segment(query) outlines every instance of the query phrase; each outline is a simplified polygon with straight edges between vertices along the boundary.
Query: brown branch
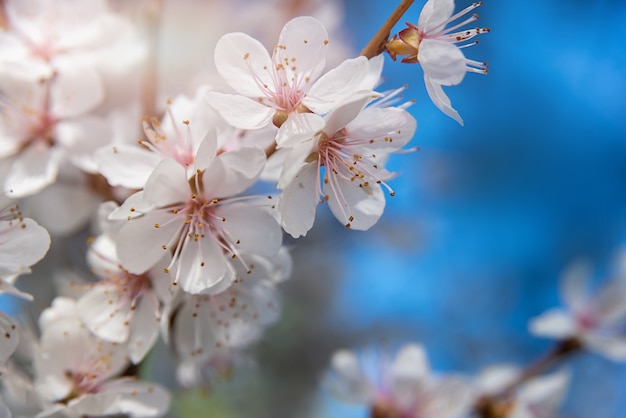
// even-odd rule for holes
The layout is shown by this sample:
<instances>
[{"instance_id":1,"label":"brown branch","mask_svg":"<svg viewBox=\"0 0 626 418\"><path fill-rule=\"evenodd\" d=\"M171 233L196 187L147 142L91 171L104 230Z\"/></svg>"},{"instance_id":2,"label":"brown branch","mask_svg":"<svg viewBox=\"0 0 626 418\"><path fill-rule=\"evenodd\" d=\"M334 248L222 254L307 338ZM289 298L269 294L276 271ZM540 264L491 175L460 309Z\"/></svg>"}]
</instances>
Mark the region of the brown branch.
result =
<instances>
[{"instance_id":1,"label":"brown branch","mask_svg":"<svg viewBox=\"0 0 626 418\"><path fill-rule=\"evenodd\" d=\"M384 46L388 39L392 29L398 22L411 5L413 4L414 0L402 0L401 4L396 8L392 14L364 48L359 55L367 57L369 59L380 54L384 51Z\"/></svg>"}]
</instances>

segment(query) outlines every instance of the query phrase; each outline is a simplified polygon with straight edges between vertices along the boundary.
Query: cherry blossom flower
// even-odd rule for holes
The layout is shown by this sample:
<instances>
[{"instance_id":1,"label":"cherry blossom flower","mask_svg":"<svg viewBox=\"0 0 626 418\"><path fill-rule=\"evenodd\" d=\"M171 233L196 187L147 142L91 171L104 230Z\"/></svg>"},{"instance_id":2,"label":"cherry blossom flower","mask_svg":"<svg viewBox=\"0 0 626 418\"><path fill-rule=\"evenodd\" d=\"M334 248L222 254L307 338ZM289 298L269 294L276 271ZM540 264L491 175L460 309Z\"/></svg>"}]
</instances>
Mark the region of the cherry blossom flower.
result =
<instances>
[{"instance_id":1,"label":"cherry blossom flower","mask_svg":"<svg viewBox=\"0 0 626 418\"><path fill-rule=\"evenodd\" d=\"M76 306L79 318L95 335L104 340L119 343L128 343L131 361L138 364L157 340L162 305L169 302L171 295L169 289L169 276L162 270L170 263L166 254L163 260L147 273L138 275L129 273L120 266L114 244L108 236L102 235L94 241L89 250L87 258L92 271L102 280L91 285L88 291L78 299Z\"/></svg>"},{"instance_id":2,"label":"cherry blossom flower","mask_svg":"<svg viewBox=\"0 0 626 418\"><path fill-rule=\"evenodd\" d=\"M366 96L358 100L349 102L339 107L324 118L325 126L319 133L305 141L297 142L290 141L291 151L286 157L278 187L283 190L278 206L285 231L295 237L305 235L313 225L316 207L319 202L327 202L336 218L348 228L366 231L376 223L384 210L385 200L382 185L392 192L385 182L393 176L382 168L389 153L399 150L412 138L416 128L416 121L408 112L399 108L364 107L371 97Z\"/></svg>"},{"instance_id":3,"label":"cherry blossom flower","mask_svg":"<svg viewBox=\"0 0 626 418\"><path fill-rule=\"evenodd\" d=\"M291 273L291 258L287 250L283 248L278 254L270 258L250 255L241 255L247 261L246 265L230 260L237 276L232 285L220 293L195 295L179 292L164 314L165 320L161 322L165 338L175 350L181 360L178 373L188 386L192 382L200 383L201 375L191 373L191 364L195 365L198 372L208 365L216 367L223 366L225 361L260 338L263 330L278 319L281 303L275 286L289 277Z\"/></svg>"},{"instance_id":4,"label":"cherry blossom flower","mask_svg":"<svg viewBox=\"0 0 626 418\"><path fill-rule=\"evenodd\" d=\"M230 285L235 278L234 270L229 260L243 253L272 256L280 249L282 233L268 203L259 203L257 198L233 197L249 188L257 179L263 168L265 160L265 153L259 148L245 148L216 155L217 143L214 137L205 139L199 148L196 158L197 173L189 180L183 166L170 159L163 160L148 179L144 190L129 197L120 208L112 213L110 219L127 219L126 224L121 227L115 238L117 249L122 264L130 273L141 274L153 267L167 251L172 252L172 260L166 271L171 271L174 282L180 284L184 291L195 294L205 292L213 293L221 291Z\"/></svg>"},{"instance_id":5,"label":"cherry blossom flower","mask_svg":"<svg viewBox=\"0 0 626 418\"><path fill-rule=\"evenodd\" d=\"M353 351L341 350L332 355L331 368L325 383L329 390L339 398L347 402L367 405L371 408L372 416L411 418L438 418L457 417L470 410L471 390L469 385L464 379L454 376L436 377L431 375L426 356L422 347L414 344L408 344L401 349L391 363L379 356L372 356L370 364L365 357L358 357Z\"/></svg>"},{"instance_id":6,"label":"cherry blossom flower","mask_svg":"<svg viewBox=\"0 0 626 418\"><path fill-rule=\"evenodd\" d=\"M510 418L545 418L557 416L556 411L564 397L570 381L570 373L566 370L560 370L550 374L533 378L520 385L514 392L503 398L490 398L496 400L486 403L485 399L496 396L519 376L520 370L513 366L491 366L480 373L475 380L474 385L477 409L484 408L485 416L500 416Z\"/></svg>"},{"instance_id":7,"label":"cherry blossom flower","mask_svg":"<svg viewBox=\"0 0 626 418\"><path fill-rule=\"evenodd\" d=\"M220 75L239 94L235 95L215 92L208 93L207 100L230 125L243 129L259 129L273 122L279 129L275 139L280 147L288 139L305 139L323 127L322 116L363 88L363 81L369 73L368 59L362 57L347 60L321 77L325 65L328 36L322 24L312 17L296 17L284 25L271 57L259 41L243 33L232 33L224 35L218 42L215 51L215 64Z\"/></svg>"},{"instance_id":8,"label":"cherry blossom flower","mask_svg":"<svg viewBox=\"0 0 626 418\"><path fill-rule=\"evenodd\" d=\"M169 394L160 386L126 377L118 377L127 366L128 352L126 346L100 340L81 324L76 314L75 301L67 298L56 298L50 307L43 312L40 318L41 337L35 359L35 387L40 396L49 405L38 416L42 417L55 416L77 417L122 414L132 417L157 417L166 413L169 405Z\"/></svg>"},{"instance_id":9,"label":"cherry blossom flower","mask_svg":"<svg viewBox=\"0 0 626 418\"><path fill-rule=\"evenodd\" d=\"M616 361L626 361L626 266L621 266L615 276L594 293L589 291L591 274L589 267L581 262L570 267L564 274L562 280L561 293L565 308L553 308L533 319L529 324L530 330L535 335L562 340L569 339L575 339L586 348Z\"/></svg>"},{"instance_id":10,"label":"cherry blossom flower","mask_svg":"<svg viewBox=\"0 0 626 418\"><path fill-rule=\"evenodd\" d=\"M467 72L486 74L488 70L487 63L465 58L461 49L476 43L464 43L480 34L490 31L486 28L478 28L459 30L464 26L478 20L478 15L474 14L461 22L446 28L446 26L462 18L480 6L483 2L476 2L459 12L453 15L454 7L454 0L429 0L424 6L420 14L417 25L407 23L408 27L399 33L397 38L392 39L386 46L394 60L397 54L402 55L409 54L401 61L407 63L420 63L424 73L424 79L427 91L434 104L444 113L454 119L462 125L463 121L457 111L452 107L449 99L441 87L460 84Z\"/></svg>"},{"instance_id":11,"label":"cherry blossom flower","mask_svg":"<svg viewBox=\"0 0 626 418\"><path fill-rule=\"evenodd\" d=\"M219 118L212 109L204 103L204 97L208 89L204 87L199 89L195 97L191 99L181 95L172 100L168 100L167 108L165 117L160 121L153 117L144 117L143 126L147 140L139 140L139 145L122 144L108 145L98 150L95 155L99 170L107 179L110 185L116 186L120 185L132 189L139 189L143 188L148 178L160 161L166 158L172 159L187 168L190 177L195 169L194 160L199 146L212 129L219 125Z\"/></svg>"}]
</instances>

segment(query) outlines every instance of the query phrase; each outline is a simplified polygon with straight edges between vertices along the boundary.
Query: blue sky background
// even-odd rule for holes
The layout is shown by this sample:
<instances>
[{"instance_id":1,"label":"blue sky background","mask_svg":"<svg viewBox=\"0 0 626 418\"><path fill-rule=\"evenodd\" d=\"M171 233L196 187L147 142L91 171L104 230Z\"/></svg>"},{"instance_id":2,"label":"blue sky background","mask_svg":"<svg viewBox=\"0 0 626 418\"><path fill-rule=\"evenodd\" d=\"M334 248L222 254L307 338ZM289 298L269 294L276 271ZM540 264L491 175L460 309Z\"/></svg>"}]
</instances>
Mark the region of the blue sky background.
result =
<instances>
[{"instance_id":1,"label":"blue sky background","mask_svg":"<svg viewBox=\"0 0 626 418\"><path fill-rule=\"evenodd\" d=\"M411 109L419 124L413 144L422 147L417 154L395 156L390 165L402 175L390 183L398 195L388 199L388 206L381 222L367 234L350 231L338 234L340 247L351 254L327 314L335 327L352 332L362 344L386 342L395 345L415 340L425 344L436 369L472 373L493 362L527 363L549 347L550 342L530 337L526 330L528 319L559 303L557 289L560 273L569 263L581 257L591 260L600 271L609 269L612 255L625 243L626 197L626 48L623 41L626 2L615 0L578 1L556 0L539 2L487 1L479 10L481 26L491 27L492 33L480 37L480 45L466 49L466 57L490 62L489 76L468 74L462 84L445 90L465 121L464 128L440 112L427 98L420 66L393 64L389 59L383 73L390 88L409 83L405 98L418 101ZM583 355L572 360L575 381L564 410L565 417L626 417L626 365L616 365L595 355ZM348 31L354 33L357 46L361 48L393 9L389 2L347 1ZM422 2L417 1L404 20L416 22ZM321 416L348 416L346 412L331 412L322 408ZM351 409L355 417L365 417L363 410ZM457 1L457 11L471 3ZM331 409L340 406L328 400Z\"/></svg>"}]
</instances>

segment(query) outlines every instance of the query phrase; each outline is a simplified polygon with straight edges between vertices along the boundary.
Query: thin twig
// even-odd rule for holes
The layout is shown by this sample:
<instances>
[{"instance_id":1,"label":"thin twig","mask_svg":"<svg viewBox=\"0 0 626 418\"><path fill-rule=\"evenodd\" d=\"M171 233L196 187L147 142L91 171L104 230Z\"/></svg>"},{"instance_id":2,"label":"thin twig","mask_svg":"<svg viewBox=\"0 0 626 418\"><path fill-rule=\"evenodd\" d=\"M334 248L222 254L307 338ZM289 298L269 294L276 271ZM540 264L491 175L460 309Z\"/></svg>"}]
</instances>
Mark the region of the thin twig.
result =
<instances>
[{"instance_id":1,"label":"thin twig","mask_svg":"<svg viewBox=\"0 0 626 418\"><path fill-rule=\"evenodd\" d=\"M411 5L413 4L414 0L402 0L401 4L396 8L392 14L364 48L359 55L364 56L369 59L380 54L384 51L384 46L388 39L392 29L398 22Z\"/></svg>"}]
</instances>

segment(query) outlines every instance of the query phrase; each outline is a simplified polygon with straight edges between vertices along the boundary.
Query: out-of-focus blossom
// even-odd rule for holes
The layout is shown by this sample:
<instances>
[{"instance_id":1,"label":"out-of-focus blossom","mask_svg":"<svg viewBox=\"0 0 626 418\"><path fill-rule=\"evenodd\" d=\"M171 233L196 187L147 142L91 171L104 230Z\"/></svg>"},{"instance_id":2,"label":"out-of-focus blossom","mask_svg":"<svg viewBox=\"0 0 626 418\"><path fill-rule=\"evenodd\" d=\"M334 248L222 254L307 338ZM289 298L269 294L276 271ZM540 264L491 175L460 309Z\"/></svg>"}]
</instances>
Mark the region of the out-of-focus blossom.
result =
<instances>
[{"instance_id":1,"label":"out-of-focus blossom","mask_svg":"<svg viewBox=\"0 0 626 418\"><path fill-rule=\"evenodd\" d=\"M533 378L523 383L515 390L503 396L499 396L508 385L514 382L521 372L517 367L509 366L492 366L479 374L474 382L476 405L482 415L497 418L548 418L558 416L557 410L564 397L570 381L570 374L565 369L546 375Z\"/></svg>"},{"instance_id":2,"label":"out-of-focus blossom","mask_svg":"<svg viewBox=\"0 0 626 418\"><path fill-rule=\"evenodd\" d=\"M574 339L585 348L617 361L626 361L626 266L620 266L614 277L607 281L595 293L589 290L592 274L587 265L582 263L577 263L568 269L563 276L562 280L561 293L565 308L552 308L530 322L530 331L535 335L562 340L569 339Z\"/></svg>"},{"instance_id":3,"label":"out-of-focus blossom","mask_svg":"<svg viewBox=\"0 0 626 418\"><path fill-rule=\"evenodd\" d=\"M464 26L478 19L478 15L474 14L464 20L449 27L448 25L462 18L483 4L477 1L465 9L453 15L454 7L454 0L429 0L424 6L418 20L417 26L407 22L408 27L399 33L397 38L392 39L386 46L390 54L395 60L397 55L409 55L401 61L407 63L420 63L424 73L424 79L428 94L433 102L442 112L463 124L461 117L451 105L450 101L441 87L460 84L467 72L486 74L488 69L487 63L466 59L461 49L474 43L464 43L477 35L488 32L488 28L478 28L459 30Z\"/></svg>"},{"instance_id":4,"label":"out-of-focus blossom","mask_svg":"<svg viewBox=\"0 0 626 418\"><path fill-rule=\"evenodd\" d=\"M282 174L277 186L283 190L278 205L285 231L295 237L305 235L313 226L317 204L326 201L335 217L347 227L358 230L367 230L375 224L383 213L385 202L382 184L393 193L386 183L393 175L385 170L384 166L389 154L400 149L413 137L416 127L416 121L408 112L399 108L363 107L371 100L371 96L365 96L358 100L348 102L328 114L324 119L325 126L314 136L302 141L290 142L291 151L285 158Z\"/></svg>"},{"instance_id":5,"label":"out-of-focus blossom","mask_svg":"<svg viewBox=\"0 0 626 418\"><path fill-rule=\"evenodd\" d=\"M279 129L276 138L279 147L289 140L306 139L324 126L322 116L363 88L362 83L369 71L368 59L362 57L347 60L321 77L326 61L326 50L329 42L327 33L322 24L312 17L298 17L288 22L283 28L271 57L264 46L257 40L243 33L232 33L222 36L215 49L215 62L218 72L238 94L211 92L207 94L207 102L218 111L227 122L240 129L259 129L273 122Z\"/></svg>"},{"instance_id":6,"label":"out-of-focus blossom","mask_svg":"<svg viewBox=\"0 0 626 418\"><path fill-rule=\"evenodd\" d=\"M130 417L157 417L165 414L169 406L169 394L160 386L128 377L119 377L128 365L128 351L125 345L101 341L85 327L81 323L77 316L75 302L66 298L56 298L51 307L45 310L40 318L41 337L35 359L35 389L43 401L44 411L37 417L65 417L100 416L119 414L124 414Z\"/></svg>"},{"instance_id":7,"label":"out-of-focus blossom","mask_svg":"<svg viewBox=\"0 0 626 418\"><path fill-rule=\"evenodd\" d=\"M468 412L471 402L471 387L463 378L455 376L435 376L431 374L425 353L420 345L410 344L401 349L392 362L380 356L374 356L371 363L367 365L364 357L359 358L353 351L341 350L334 354L331 363L331 369L325 381L326 386L339 398L347 402L366 405L370 408L372 417L431 418L444 418L459 417Z\"/></svg>"}]
</instances>

